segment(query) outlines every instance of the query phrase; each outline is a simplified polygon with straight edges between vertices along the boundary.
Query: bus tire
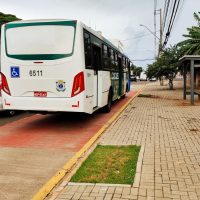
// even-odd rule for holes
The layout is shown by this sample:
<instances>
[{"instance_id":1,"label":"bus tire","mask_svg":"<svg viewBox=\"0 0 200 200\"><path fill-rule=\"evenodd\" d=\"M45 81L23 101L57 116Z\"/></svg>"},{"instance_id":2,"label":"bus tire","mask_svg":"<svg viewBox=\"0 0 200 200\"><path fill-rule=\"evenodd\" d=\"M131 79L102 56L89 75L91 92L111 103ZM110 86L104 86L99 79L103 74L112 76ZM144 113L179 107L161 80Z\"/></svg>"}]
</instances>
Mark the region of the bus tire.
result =
<instances>
[{"instance_id":1,"label":"bus tire","mask_svg":"<svg viewBox=\"0 0 200 200\"><path fill-rule=\"evenodd\" d=\"M126 93L130 91L128 84L127 82L126 87Z\"/></svg>"},{"instance_id":2,"label":"bus tire","mask_svg":"<svg viewBox=\"0 0 200 200\"><path fill-rule=\"evenodd\" d=\"M107 104L104 108L104 112L109 113L111 111L112 101L112 91L110 88L108 96Z\"/></svg>"},{"instance_id":3,"label":"bus tire","mask_svg":"<svg viewBox=\"0 0 200 200\"><path fill-rule=\"evenodd\" d=\"M16 114L16 111L12 110L8 110L10 111L7 111L6 115L7 113L7 117L8 116L12 117L13 116Z\"/></svg>"},{"instance_id":4,"label":"bus tire","mask_svg":"<svg viewBox=\"0 0 200 200\"><path fill-rule=\"evenodd\" d=\"M126 92L125 94L121 96L121 99L125 99L126 95Z\"/></svg>"}]
</instances>

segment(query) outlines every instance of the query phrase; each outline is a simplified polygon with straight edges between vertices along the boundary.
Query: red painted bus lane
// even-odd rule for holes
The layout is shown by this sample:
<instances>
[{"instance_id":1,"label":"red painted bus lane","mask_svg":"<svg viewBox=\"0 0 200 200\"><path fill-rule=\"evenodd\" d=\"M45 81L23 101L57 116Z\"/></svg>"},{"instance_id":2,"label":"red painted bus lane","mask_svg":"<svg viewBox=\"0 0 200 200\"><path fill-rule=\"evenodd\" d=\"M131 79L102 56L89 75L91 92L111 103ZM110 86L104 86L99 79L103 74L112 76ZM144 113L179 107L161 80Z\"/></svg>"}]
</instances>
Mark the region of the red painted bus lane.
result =
<instances>
[{"instance_id":1,"label":"red painted bus lane","mask_svg":"<svg viewBox=\"0 0 200 200\"><path fill-rule=\"evenodd\" d=\"M4 188L0 192L0 199L7 197L9 199L30 199L39 188L61 168L72 155L81 149L84 145L103 125L107 123L112 116L128 101L136 94L134 92L130 92L125 99L115 102L110 113L103 113L99 111L91 115L87 115L75 113L40 115L34 115L5 125L0 127L0 188Z\"/></svg>"},{"instance_id":2,"label":"red painted bus lane","mask_svg":"<svg viewBox=\"0 0 200 200\"><path fill-rule=\"evenodd\" d=\"M114 113L122 107L129 99L133 94L132 92L128 97L122 100L118 101L114 104L110 113L103 113L99 112L92 115L80 115L76 113L56 114L44 116L42 115L35 115L6 125L0 128L0 147L38 148L41 149L60 149L66 151L77 151L108 121Z\"/></svg>"}]
</instances>

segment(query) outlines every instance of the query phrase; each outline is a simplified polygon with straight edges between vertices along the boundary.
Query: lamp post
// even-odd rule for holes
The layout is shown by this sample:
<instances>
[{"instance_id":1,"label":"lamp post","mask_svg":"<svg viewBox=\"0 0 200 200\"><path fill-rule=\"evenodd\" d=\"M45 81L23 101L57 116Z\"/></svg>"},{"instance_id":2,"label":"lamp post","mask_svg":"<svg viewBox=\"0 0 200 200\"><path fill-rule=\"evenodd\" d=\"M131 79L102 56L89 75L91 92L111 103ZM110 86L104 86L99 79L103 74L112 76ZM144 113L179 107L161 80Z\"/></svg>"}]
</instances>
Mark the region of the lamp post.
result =
<instances>
[{"instance_id":1,"label":"lamp post","mask_svg":"<svg viewBox=\"0 0 200 200\"><path fill-rule=\"evenodd\" d=\"M158 57L159 57L161 50L163 51L161 46L162 44L161 45L162 40L162 36L161 32L162 33L160 28L160 34L161 38L158 38L156 34L152 31L150 30L152 29L150 29L146 26L142 24L139 25L142 26L146 28L152 35L154 35L156 41L156 37L158 39L160 44L159 43ZM164 86L163 85L163 77L161 77L160 85ZM156 43L155 45L155 61L156 59Z\"/></svg>"},{"instance_id":2,"label":"lamp post","mask_svg":"<svg viewBox=\"0 0 200 200\"><path fill-rule=\"evenodd\" d=\"M156 42L156 38L160 41L160 37L159 39L156 34L152 31L151 32L151 28L150 30L146 25L141 24L139 25L145 28L153 35L154 35L155 39ZM155 52L155 58L156 60L156 55L157 57L156 52L156 43L155 44L155 48L154 46L155 50L154 48Z\"/></svg>"}]
</instances>

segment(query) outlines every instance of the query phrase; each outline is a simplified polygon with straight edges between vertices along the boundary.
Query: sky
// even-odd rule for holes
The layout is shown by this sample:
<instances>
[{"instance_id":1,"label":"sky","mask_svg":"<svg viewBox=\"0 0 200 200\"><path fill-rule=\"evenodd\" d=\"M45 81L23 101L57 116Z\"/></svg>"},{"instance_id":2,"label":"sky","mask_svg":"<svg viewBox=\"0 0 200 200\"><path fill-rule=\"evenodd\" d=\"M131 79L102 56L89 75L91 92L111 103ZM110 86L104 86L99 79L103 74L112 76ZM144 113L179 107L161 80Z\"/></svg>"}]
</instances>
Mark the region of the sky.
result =
<instances>
[{"instance_id":1,"label":"sky","mask_svg":"<svg viewBox=\"0 0 200 200\"><path fill-rule=\"evenodd\" d=\"M13 14L22 19L75 19L81 21L95 30L101 31L104 37L111 40L120 40L123 44L125 53L133 62L137 66L141 66L145 69L147 65L152 63L155 56L154 36L148 29L154 32L154 0L28 0L0 0L0 12L8 14ZM184 39L182 35L187 33L187 28L196 24L192 13L200 11L200 0L181 0L179 13L178 11L177 16L167 46L175 44ZM164 10L164 0L157 0L157 9L161 9ZM161 37L159 35L159 15L157 15L157 37ZM147 28L139 25L144 24Z\"/></svg>"}]
</instances>

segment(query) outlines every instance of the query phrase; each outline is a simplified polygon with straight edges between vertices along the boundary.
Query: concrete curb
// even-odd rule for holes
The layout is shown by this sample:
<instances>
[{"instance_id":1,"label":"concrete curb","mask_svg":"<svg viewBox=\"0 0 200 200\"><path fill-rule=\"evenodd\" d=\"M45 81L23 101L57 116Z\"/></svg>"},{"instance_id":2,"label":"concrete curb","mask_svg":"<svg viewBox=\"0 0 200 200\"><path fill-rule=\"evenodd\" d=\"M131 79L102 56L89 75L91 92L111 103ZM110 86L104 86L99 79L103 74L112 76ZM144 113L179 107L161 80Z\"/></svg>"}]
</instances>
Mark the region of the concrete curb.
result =
<instances>
[{"instance_id":1,"label":"concrete curb","mask_svg":"<svg viewBox=\"0 0 200 200\"><path fill-rule=\"evenodd\" d=\"M69 183L66 185L72 186L94 186L109 187L126 187L131 188L131 185L127 184L111 184L97 183L82 183L68 182Z\"/></svg>"},{"instance_id":2,"label":"concrete curb","mask_svg":"<svg viewBox=\"0 0 200 200\"><path fill-rule=\"evenodd\" d=\"M136 172L134 179L133 187L139 187L140 183L141 175L142 165L144 153L144 146L142 146L140 150L140 151L137 163Z\"/></svg>"}]
</instances>

